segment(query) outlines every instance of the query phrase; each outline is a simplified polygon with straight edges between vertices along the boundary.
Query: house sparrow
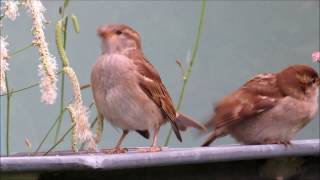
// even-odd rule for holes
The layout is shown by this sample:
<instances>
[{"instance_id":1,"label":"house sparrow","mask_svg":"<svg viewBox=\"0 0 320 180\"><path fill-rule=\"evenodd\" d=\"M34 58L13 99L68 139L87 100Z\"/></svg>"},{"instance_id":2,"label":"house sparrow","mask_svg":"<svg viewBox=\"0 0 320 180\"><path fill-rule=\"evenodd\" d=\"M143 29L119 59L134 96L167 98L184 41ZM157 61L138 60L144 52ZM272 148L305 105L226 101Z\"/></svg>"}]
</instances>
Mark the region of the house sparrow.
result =
<instances>
[{"instance_id":1,"label":"house sparrow","mask_svg":"<svg viewBox=\"0 0 320 180\"><path fill-rule=\"evenodd\" d=\"M113 126L121 128L123 132L115 148L113 148L112 153L119 153L125 150L119 147L130 130L136 131L144 137L149 139L149 130L153 130L154 133L152 146L145 151L152 152L161 151L157 144L158 134L160 126L169 121L176 136L181 143L182 139L179 130L184 130L188 127L193 127L199 129L204 129L204 127L183 114L176 112L172 101L167 90L163 84L157 71L144 56L142 51L140 35L127 25L119 24L105 25L98 28L98 34L102 41L102 53L93 68L91 74L91 82L93 94L97 109Z\"/></svg>"},{"instance_id":2,"label":"house sparrow","mask_svg":"<svg viewBox=\"0 0 320 180\"><path fill-rule=\"evenodd\" d=\"M215 113L206 126L214 129L202 146L209 146L216 138L231 134L236 140L245 144L282 144L289 145L290 141L296 134L300 130L314 118L317 112L318 106L318 101L319 85L320 79L317 72L309 66L303 65L292 65L277 73L272 73L260 74L254 77L233 93L219 101L214 109Z\"/></svg>"}]
</instances>

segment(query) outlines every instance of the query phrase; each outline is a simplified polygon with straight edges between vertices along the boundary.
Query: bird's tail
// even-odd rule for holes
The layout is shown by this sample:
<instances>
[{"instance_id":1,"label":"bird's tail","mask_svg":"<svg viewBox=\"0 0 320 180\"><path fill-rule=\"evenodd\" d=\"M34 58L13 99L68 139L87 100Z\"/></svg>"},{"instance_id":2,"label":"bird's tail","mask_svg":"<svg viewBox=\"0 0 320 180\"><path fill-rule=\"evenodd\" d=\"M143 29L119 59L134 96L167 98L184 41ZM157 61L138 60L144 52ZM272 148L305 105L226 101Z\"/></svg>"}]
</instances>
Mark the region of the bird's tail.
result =
<instances>
[{"instance_id":1,"label":"bird's tail","mask_svg":"<svg viewBox=\"0 0 320 180\"><path fill-rule=\"evenodd\" d=\"M218 136L216 133L216 131L212 131L214 132L211 132L206 140L201 146L209 146Z\"/></svg>"},{"instance_id":2,"label":"bird's tail","mask_svg":"<svg viewBox=\"0 0 320 180\"><path fill-rule=\"evenodd\" d=\"M175 121L177 125L179 130L184 131L189 127L195 128L202 131L206 131L206 128L201 124L197 122L190 117L180 113L177 113L176 120L177 121Z\"/></svg>"}]
</instances>

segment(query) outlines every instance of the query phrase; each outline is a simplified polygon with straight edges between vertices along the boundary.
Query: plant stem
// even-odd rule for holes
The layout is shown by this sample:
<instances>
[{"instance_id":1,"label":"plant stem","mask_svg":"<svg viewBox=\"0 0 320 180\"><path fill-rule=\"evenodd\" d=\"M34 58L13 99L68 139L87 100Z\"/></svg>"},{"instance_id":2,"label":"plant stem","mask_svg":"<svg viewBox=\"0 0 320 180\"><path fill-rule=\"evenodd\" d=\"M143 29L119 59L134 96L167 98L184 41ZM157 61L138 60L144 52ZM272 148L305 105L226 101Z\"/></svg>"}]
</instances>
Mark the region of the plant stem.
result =
<instances>
[{"instance_id":1,"label":"plant stem","mask_svg":"<svg viewBox=\"0 0 320 180\"><path fill-rule=\"evenodd\" d=\"M34 154L35 155L38 153L41 147L46 140L49 135L54 128L56 124L57 124L59 119L61 119L61 118L66 110L65 108L59 115L56 119L54 123L53 123L43 139L42 140L40 144L38 146Z\"/></svg>"},{"instance_id":2,"label":"plant stem","mask_svg":"<svg viewBox=\"0 0 320 180\"><path fill-rule=\"evenodd\" d=\"M42 140L40 144L38 146L34 154L35 156L38 153L41 147L44 143L49 135L51 133L55 126L58 122L58 121L63 115L67 109L65 107L62 112L63 113L60 113L58 117L57 117L55 121L51 126L45 136ZM94 103L93 101L89 106L88 110L89 110L93 107Z\"/></svg>"},{"instance_id":3,"label":"plant stem","mask_svg":"<svg viewBox=\"0 0 320 180\"><path fill-rule=\"evenodd\" d=\"M64 88L65 78L65 74L62 70L61 79L61 90L60 105L60 114L62 113L64 106ZM58 123L55 135L54 142L55 143L57 142L61 126L62 120L62 116L59 116Z\"/></svg>"},{"instance_id":4,"label":"plant stem","mask_svg":"<svg viewBox=\"0 0 320 180\"><path fill-rule=\"evenodd\" d=\"M30 44L26 46L11 53L8 55L11 57L25 50L34 46L32 42L31 44Z\"/></svg>"},{"instance_id":5,"label":"plant stem","mask_svg":"<svg viewBox=\"0 0 320 180\"><path fill-rule=\"evenodd\" d=\"M61 90L60 107L60 115L64 108L64 103L65 83L65 73L66 72L62 71L61 82ZM67 33L67 27L68 19L66 16L64 23L63 40L63 48L66 49ZM63 116L61 116L58 122L58 125L56 131L54 142L56 143L58 139L60 128L61 130L62 117ZM65 65L66 64L62 64L62 70ZM63 11L64 13L64 10Z\"/></svg>"},{"instance_id":6,"label":"plant stem","mask_svg":"<svg viewBox=\"0 0 320 180\"><path fill-rule=\"evenodd\" d=\"M29 89L35 87L39 85L39 83L35 83L35 84L30 85L21 89L9 92L11 93L11 95L15 93ZM9 94L7 92L6 94L2 94L1 96L5 96Z\"/></svg>"},{"instance_id":7,"label":"plant stem","mask_svg":"<svg viewBox=\"0 0 320 180\"><path fill-rule=\"evenodd\" d=\"M82 90L88 88L92 87L91 86L89 82L88 84L81 85L80 88Z\"/></svg>"},{"instance_id":8,"label":"plant stem","mask_svg":"<svg viewBox=\"0 0 320 180\"><path fill-rule=\"evenodd\" d=\"M62 12L62 18L64 16L65 12L65 10L69 4L69 1L71 0L64 0L64 2Z\"/></svg>"},{"instance_id":9,"label":"plant stem","mask_svg":"<svg viewBox=\"0 0 320 180\"><path fill-rule=\"evenodd\" d=\"M39 83L35 83L33 84L32 84L20 89L12 91L11 92L12 95L18 92L22 91L35 87L39 85ZM6 96L7 94L6 92L5 94L1 94L0 96ZM58 75L63 71L60 71L56 74Z\"/></svg>"},{"instance_id":10,"label":"plant stem","mask_svg":"<svg viewBox=\"0 0 320 180\"><path fill-rule=\"evenodd\" d=\"M11 90L10 91L9 86L7 74L5 74L5 80L7 91L7 112L6 117L7 115L6 120L7 120L6 125L6 153L8 157L10 153L10 113L11 107L10 109L11 105L11 95L12 97Z\"/></svg>"},{"instance_id":11,"label":"plant stem","mask_svg":"<svg viewBox=\"0 0 320 180\"><path fill-rule=\"evenodd\" d=\"M93 102L89 105L88 109L91 109L93 106L94 105L96 104Z\"/></svg>"},{"instance_id":12,"label":"plant stem","mask_svg":"<svg viewBox=\"0 0 320 180\"><path fill-rule=\"evenodd\" d=\"M198 27L198 31L197 31L195 44L192 53L192 57L187 71L184 75L183 80L183 85L180 91L180 93L178 103L176 107L176 111L178 111L180 108L182 104L185 92L188 82L190 78L190 75L192 71L192 68L194 64L196 61L196 57L199 45L203 27L205 14L206 4L206 0L202 0L202 6L200 18ZM171 128L167 136L164 146L168 146L172 132L172 128Z\"/></svg>"},{"instance_id":13,"label":"plant stem","mask_svg":"<svg viewBox=\"0 0 320 180\"><path fill-rule=\"evenodd\" d=\"M75 123L73 123L73 124L66 132L52 147L45 153L44 152L44 156L48 154L50 152L57 146L62 142L63 142L64 139L74 127L75 125Z\"/></svg>"},{"instance_id":14,"label":"plant stem","mask_svg":"<svg viewBox=\"0 0 320 180\"><path fill-rule=\"evenodd\" d=\"M56 143L43 155L46 155L53 150L56 146L62 142L63 142L64 139L70 132L74 127L75 126L75 122L66 132L57 142L58 143ZM89 106L88 110L89 110L93 107L94 103L91 103Z\"/></svg>"}]
</instances>

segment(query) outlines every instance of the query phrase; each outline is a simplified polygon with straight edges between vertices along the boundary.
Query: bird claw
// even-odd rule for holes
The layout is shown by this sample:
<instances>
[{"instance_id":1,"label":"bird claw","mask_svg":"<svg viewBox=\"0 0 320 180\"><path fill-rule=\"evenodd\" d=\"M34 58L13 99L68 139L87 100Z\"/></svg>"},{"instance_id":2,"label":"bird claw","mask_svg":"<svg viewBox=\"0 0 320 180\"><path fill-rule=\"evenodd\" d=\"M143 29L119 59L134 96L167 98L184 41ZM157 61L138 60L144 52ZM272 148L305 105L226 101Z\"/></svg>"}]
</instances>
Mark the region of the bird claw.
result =
<instances>
[{"instance_id":1,"label":"bird claw","mask_svg":"<svg viewBox=\"0 0 320 180\"><path fill-rule=\"evenodd\" d=\"M277 142L279 143L277 144L282 144L286 146L287 147L292 144L291 143L289 140L281 140Z\"/></svg>"},{"instance_id":2,"label":"bird claw","mask_svg":"<svg viewBox=\"0 0 320 180\"><path fill-rule=\"evenodd\" d=\"M291 142L288 140L283 140L285 139L279 140L273 140L267 139L263 142L265 142L265 144L282 144L287 148L290 144L291 146Z\"/></svg>"},{"instance_id":3,"label":"bird claw","mask_svg":"<svg viewBox=\"0 0 320 180\"><path fill-rule=\"evenodd\" d=\"M150 152L158 152L162 151L161 147L152 146L152 147L140 149L137 151L143 153Z\"/></svg>"},{"instance_id":4,"label":"bird claw","mask_svg":"<svg viewBox=\"0 0 320 180\"><path fill-rule=\"evenodd\" d=\"M103 150L103 153L110 154L120 154L128 152L128 149L126 148L116 147L116 148L105 150Z\"/></svg>"}]
</instances>

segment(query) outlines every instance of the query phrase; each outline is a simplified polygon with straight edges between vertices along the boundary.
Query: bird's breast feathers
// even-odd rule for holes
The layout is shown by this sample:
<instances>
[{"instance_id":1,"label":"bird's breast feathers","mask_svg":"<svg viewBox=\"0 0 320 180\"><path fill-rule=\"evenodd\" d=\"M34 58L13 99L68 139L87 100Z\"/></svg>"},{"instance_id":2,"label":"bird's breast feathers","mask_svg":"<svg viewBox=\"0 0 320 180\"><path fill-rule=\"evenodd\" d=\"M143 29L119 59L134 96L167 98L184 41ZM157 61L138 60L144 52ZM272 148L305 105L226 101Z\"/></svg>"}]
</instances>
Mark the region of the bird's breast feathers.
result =
<instances>
[{"instance_id":1,"label":"bird's breast feathers","mask_svg":"<svg viewBox=\"0 0 320 180\"><path fill-rule=\"evenodd\" d=\"M95 100L99 105L100 110L105 117L114 125L121 128L131 130L142 130L149 129L156 123L162 119L161 112L154 102L144 93L139 84L140 78L138 74L137 68L133 61L126 56L119 54L114 54L112 55L105 55L99 58L97 63L94 68L95 73L99 80L95 82L99 88L94 88L93 91L95 98Z\"/></svg>"}]
</instances>

